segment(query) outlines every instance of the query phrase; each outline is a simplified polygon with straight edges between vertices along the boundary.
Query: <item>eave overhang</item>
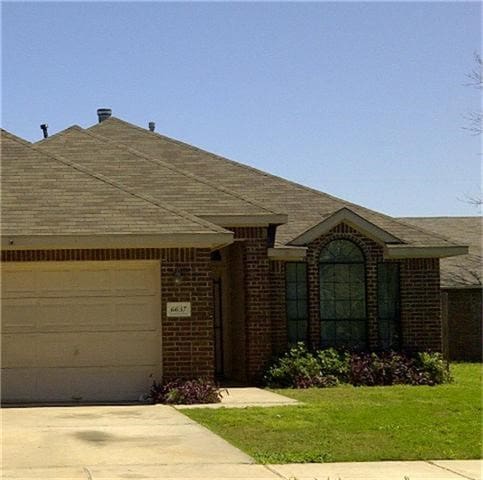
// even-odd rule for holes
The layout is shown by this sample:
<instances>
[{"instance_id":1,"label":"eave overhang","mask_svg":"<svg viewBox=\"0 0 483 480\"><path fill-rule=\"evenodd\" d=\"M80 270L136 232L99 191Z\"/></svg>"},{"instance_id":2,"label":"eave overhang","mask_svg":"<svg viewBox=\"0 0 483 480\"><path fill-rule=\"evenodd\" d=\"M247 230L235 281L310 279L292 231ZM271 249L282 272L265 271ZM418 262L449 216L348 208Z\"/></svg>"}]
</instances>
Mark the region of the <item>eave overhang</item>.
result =
<instances>
[{"instance_id":1,"label":"eave overhang","mask_svg":"<svg viewBox=\"0 0 483 480\"><path fill-rule=\"evenodd\" d=\"M468 250L468 246L419 246L397 245L386 245L384 251L384 257L390 259L421 258L444 258L467 254Z\"/></svg>"},{"instance_id":2,"label":"eave overhang","mask_svg":"<svg viewBox=\"0 0 483 480\"><path fill-rule=\"evenodd\" d=\"M80 249L109 248L115 249L120 248L203 248L218 249L233 243L234 236L232 232L216 232L212 233L198 233L148 234L119 234L97 235L1 235L1 250Z\"/></svg>"}]
</instances>

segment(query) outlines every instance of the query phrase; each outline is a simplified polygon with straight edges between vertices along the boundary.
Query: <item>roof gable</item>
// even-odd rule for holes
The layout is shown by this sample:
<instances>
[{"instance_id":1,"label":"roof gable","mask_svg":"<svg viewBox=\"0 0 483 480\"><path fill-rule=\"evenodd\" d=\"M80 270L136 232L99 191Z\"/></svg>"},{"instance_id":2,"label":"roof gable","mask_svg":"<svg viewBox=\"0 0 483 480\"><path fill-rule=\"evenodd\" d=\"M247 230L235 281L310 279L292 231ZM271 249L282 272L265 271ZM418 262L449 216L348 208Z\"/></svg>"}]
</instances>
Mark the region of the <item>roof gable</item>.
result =
<instances>
[{"instance_id":1,"label":"roof gable","mask_svg":"<svg viewBox=\"0 0 483 480\"><path fill-rule=\"evenodd\" d=\"M381 244L394 243L403 243L400 239L390 234L376 225L370 222L346 207L344 207L321 221L287 243L288 245L297 246L304 246L323 235L328 233L332 229L339 224L344 223L359 231L368 237Z\"/></svg>"}]
</instances>

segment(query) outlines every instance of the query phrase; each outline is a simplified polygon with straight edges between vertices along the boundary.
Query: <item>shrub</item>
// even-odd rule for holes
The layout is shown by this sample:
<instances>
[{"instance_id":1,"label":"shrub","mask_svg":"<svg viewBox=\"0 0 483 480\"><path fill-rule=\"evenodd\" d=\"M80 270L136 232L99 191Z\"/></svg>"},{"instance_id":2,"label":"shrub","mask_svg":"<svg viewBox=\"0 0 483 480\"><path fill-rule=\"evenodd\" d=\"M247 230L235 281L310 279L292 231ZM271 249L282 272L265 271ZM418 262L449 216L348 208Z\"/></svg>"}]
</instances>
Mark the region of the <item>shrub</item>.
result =
<instances>
[{"instance_id":1,"label":"shrub","mask_svg":"<svg viewBox=\"0 0 483 480\"><path fill-rule=\"evenodd\" d=\"M440 353L419 353L415 356L410 356L402 353L392 352L378 354L372 353L352 354L350 361L350 368L349 381L352 385L361 386L405 384L420 385L435 385L450 381L451 377L442 357Z\"/></svg>"},{"instance_id":2,"label":"shrub","mask_svg":"<svg viewBox=\"0 0 483 480\"><path fill-rule=\"evenodd\" d=\"M195 404L218 403L222 400L221 391L217 385L211 381L203 379L194 379L188 380L182 379L178 379L164 384L153 381L148 397L153 403L176 404Z\"/></svg>"},{"instance_id":3,"label":"shrub","mask_svg":"<svg viewBox=\"0 0 483 480\"><path fill-rule=\"evenodd\" d=\"M286 387L297 388L322 387L334 386L338 384L338 378L331 374L323 375L321 365L319 358L308 351L303 343L298 343L295 347L291 348L288 352L276 361L268 370L264 378L266 384L271 387L288 388Z\"/></svg>"},{"instance_id":4,"label":"shrub","mask_svg":"<svg viewBox=\"0 0 483 480\"><path fill-rule=\"evenodd\" d=\"M417 370L421 373L428 385L432 385L450 382L453 380L448 366L440 353L435 353L421 352L417 354L415 361Z\"/></svg>"},{"instance_id":5,"label":"shrub","mask_svg":"<svg viewBox=\"0 0 483 480\"><path fill-rule=\"evenodd\" d=\"M346 382L348 379L350 354L346 352L339 352L332 348L317 351L317 357L320 367L320 372L322 376L333 376L341 382Z\"/></svg>"},{"instance_id":6,"label":"shrub","mask_svg":"<svg viewBox=\"0 0 483 480\"><path fill-rule=\"evenodd\" d=\"M400 384L421 385L434 385L451 381L451 375L440 353L420 353L413 355L396 352L368 353L347 353L339 352L334 349L323 350L313 353L309 352L303 344L298 344L287 353L278 359L268 370L264 378L267 385L271 387L288 388L300 388L336 386L340 383L349 383L355 386L380 386Z\"/></svg>"}]
</instances>

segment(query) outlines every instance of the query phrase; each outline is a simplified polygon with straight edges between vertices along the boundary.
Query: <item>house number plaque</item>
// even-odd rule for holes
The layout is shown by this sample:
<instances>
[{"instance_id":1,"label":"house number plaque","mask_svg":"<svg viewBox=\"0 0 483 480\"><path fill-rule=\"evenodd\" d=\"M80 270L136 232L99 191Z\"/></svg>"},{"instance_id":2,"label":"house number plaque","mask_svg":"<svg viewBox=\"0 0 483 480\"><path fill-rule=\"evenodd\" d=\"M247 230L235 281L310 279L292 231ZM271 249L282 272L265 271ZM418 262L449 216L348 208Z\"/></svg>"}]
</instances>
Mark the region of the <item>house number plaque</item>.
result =
<instances>
[{"instance_id":1,"label":"house number plaque","mask_svg":"<svg viewBox=\"0 0 483 480\"><path fill-rule=\"evenodd\" d=\"M167 302L167 317L191 317L191 302Z\"/></svg>"}]
</instances>

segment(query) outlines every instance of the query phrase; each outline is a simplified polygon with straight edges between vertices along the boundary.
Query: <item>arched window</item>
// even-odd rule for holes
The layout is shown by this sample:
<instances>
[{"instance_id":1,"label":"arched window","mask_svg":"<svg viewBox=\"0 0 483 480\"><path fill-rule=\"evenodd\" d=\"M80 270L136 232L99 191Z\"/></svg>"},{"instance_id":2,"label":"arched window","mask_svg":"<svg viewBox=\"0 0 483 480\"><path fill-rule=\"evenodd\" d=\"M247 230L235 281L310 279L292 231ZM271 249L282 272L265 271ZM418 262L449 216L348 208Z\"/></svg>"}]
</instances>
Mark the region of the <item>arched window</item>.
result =
<instances>
[{"instance_id":1,"label":"arched window","mask_svg":"<svg viewBox=\"0 0 483 480\"><path fill-rule=\"evenodd\" d=\"M350 240L340 239L332 241L322 249L319 261L320 295L321 345L324 348L333 347L337 348L364 349L367 343L366 285L365 276L365 260L362 250Z\"/></svg>"}]
</instances>

